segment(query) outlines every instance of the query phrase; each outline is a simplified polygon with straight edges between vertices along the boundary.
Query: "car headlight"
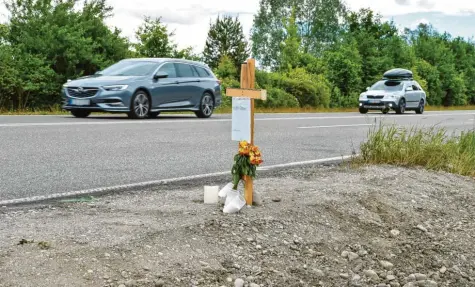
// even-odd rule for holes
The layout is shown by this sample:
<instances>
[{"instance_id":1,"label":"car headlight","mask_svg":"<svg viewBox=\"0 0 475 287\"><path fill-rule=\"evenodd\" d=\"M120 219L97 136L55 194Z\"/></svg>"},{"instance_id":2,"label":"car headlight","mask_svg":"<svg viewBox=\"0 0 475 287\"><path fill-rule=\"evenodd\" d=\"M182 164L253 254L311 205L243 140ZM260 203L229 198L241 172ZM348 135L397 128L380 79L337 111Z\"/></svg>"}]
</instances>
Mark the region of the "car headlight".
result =
<instances>
[{"instance_id":1,"label":"car headlight","mask_svg":"<svg viewBox=\"0 0 475 287\"><path fill-rule=\"evenodd\" d=\"M366 97L367 96L363 93L364 94L360 94L359 99L365 99Z\"/></svg>"},{"instance_id":2,"label":"car headlight","mask_svg":"<svg viewBox=\"0 0 475 287\"><path fill-rule=\"evenodd\" d=\"M124 90L128 88L128 85L112 85L108 86L104 86L103 88L108 91L119 91Z\"/></svg>"}]
</instances>

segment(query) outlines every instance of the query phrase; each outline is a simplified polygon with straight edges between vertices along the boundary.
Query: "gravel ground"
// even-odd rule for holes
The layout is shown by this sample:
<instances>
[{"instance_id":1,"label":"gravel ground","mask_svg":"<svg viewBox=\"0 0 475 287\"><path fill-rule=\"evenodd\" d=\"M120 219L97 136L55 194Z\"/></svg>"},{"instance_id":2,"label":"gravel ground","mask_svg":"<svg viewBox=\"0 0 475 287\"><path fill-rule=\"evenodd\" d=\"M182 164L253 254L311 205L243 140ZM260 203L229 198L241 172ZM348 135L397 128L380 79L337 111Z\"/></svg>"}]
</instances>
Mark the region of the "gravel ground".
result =
<instances>
[{"instance_id":1,"label":"gravel ground","mask_svg":"<svg viewBox=\"0 0 475 287\"><path fill-rule=\"evenodd\" d=\"M101 197L89 202L72 202L23 208L0 208L0 286L217 286L475 286L475 196L473 180L449 174L428 172L422 170L375 166L355 169L340 167L316 167L269 173L255 181L255 187L264 201L258 206L243 209L239 214L223 214L219 205L202 204L203 181L192 185L169 186Z\"/></svg>"}]
</instances>

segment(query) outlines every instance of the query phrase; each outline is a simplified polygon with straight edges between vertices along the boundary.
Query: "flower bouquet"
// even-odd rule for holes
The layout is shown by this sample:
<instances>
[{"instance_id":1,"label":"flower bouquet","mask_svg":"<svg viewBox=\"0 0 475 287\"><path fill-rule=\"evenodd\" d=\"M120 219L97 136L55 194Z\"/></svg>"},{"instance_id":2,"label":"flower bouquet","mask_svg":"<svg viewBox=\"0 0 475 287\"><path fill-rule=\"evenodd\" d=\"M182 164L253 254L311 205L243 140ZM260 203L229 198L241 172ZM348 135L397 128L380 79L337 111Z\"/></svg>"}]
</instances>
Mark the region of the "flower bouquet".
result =
<instances>
[{"instance_id":1,"label":"flower bouquet","mask_svg":"<svg viewBox=\"0 0 475 287\"><path fill-rule=\"evenodd\" d=\"M261 153L258 147L250 144L246 141L241 141L239 144L239 149L237 153L234 158L234 164L232 168L233 184L233 189L237 189L239 182L247 176L255 179L257 166L258 166L263 162L262 158Z\"/></svg>"},{"instance_id":2,"label":"flower bouquet","mask_svg":"<svg viewBox=\"0 0 475 287\"><path fill-rule=\"evenodd\" d=\"M234 158L234 162L231 173L232 173L232 181L223 188L218 194L220 198L225 200L223 212L226 213L233 213L239 211L246 203L243 193L243 190L238 190L238 187L241 180L246 181L246 177L254 178L256 175L256 168L263 162L260 150L257 146L251 145L245 141L241 141L239 144L239 149Z\"/></svg>"}]
</instances>

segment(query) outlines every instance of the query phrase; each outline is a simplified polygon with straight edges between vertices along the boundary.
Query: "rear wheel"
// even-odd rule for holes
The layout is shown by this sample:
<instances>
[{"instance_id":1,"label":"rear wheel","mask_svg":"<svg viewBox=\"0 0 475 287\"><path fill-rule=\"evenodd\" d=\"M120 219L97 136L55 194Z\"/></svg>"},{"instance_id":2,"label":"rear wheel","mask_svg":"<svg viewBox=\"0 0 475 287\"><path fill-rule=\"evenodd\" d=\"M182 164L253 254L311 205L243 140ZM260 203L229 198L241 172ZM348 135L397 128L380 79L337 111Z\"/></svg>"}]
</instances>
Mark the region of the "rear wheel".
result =
<instances>
[{"instance_id":1,"label":"rear wheel","mask_svg":"<svg viewBox=\"0 0 475 287\"><path fill-rule=\"evenodd\" d=\"M421 100L417 109L415 110L416 114L422 114L424 111L424 107L425 105L424 100Z\"/></svg>"},{"instance_id":2,"label":"rear wheel","mask_svg":"<svg viewBox=\"0 0 475 287\"><path fill-rule=\"evenodd\" d=\"M397 114L403 114L405 111L406 107L406 103L405 99L401 98L403 99L400 99L399 103L397 108L395 109Z\"/></svg>"},{"instance_id":3,"label":"rear wheel","mask_svg":"<svg viewBox=\"0 0 475 287\"><path fill-rule=\"evenodd\" d=\"M365 107L361 107L360 106L359 111L361 114L364 114L368 113L368 109L364 108Z\"/></svg>"},{"instance_id":4,"label":"rear wheel","mask_svg":"<svg viewBox=\"0 0 475 287\"><path fill-rule=\"evenodd\" d=\"M197 117L202 118L209 118L212 114L214 110L214 100L211 94L207 93L203 94L203 95L201 99L200 106L200 110L196 112L195 113Z\"/></svg>"},{"instance_id":5,"label":"rear wheel","mask_svg":"<svg viewBox=\"0 0 475 287\"><path fill-rule=\"evenodd\" d=\"M88 117L91 113L91 112L83 110L71 110L71 114L75 117L80 118L84 118Z\"/></svg>"},{"instance_id":6,"label":"rear wheel","mask_svg":"<svg viewBox=\"0 0 475 287\"><path fill-rule=\"evenodd\" d=\"M143 91L140 90L136 92L132 98L131 104L130 111L128 114L129 117L135 119L143 119L147 117L148 117L150 109L150 102L147 94Z\"/></svg>"}]
</instances>

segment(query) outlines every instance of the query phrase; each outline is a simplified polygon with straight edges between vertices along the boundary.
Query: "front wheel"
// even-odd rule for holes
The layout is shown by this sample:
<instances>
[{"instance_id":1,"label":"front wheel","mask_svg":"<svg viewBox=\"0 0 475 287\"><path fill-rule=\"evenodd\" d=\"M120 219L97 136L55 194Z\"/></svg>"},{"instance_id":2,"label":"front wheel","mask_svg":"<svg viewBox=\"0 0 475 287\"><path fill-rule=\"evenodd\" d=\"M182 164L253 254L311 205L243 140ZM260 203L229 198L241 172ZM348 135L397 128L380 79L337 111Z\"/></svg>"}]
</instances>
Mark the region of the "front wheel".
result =
<instances>
[{"instance_id":1,"label":"front wheel","mask_svg":"<svg viewBox=\"0 0 475 287\"><path fill-rule=\"evenodd\" d=\"M368 113L368 109L361 107L360 106L359 111L361 114L365 114Z\"/></svg>"},{"instance_id":2,"label":"front wheel","mask_svg":"<svg viewBox=\"0 0 475 287\"><path fill-rule=\"evenodd\" d=\"M397 114L403 114L405 112L406 104L405 99L400 99L399 103L397 108L395 109Z\"/></svg>"},{"instance_id":3,"label":"front wheel","mask_svg":"<svg viewBox=\"0 0 475 287\"><path fill-rule=\"evenodd\" d=\"M214 110L214 101L213 97L209 93L205 93L202 97L200 103L200 110L196 112L195 111L196 116L200 118L209 118L212 114Z\"/></svg>"},{"instance_id":4,"label":"front wheel","mask_svg":"<svg viewBox=\"0 0 475 287\"><path fill-rule=\"evenodd\" d=\"M137 91L132 98L131 103L130 111L128 114L129 117L135 119L143 119L147 117L148 117L150 109L150 102L148 97L146 93L142 91Z\"/></svg>"},{"instance_id":5,"label":"front wheel","mask_svg":"<svg viewBox=\"0 0 475 287\"><path fill-rule=\"evenodd\" d=\"M425 105L424 100L421 100L417 109L415 110L416 114L422 114L424 111L424 107Z\"/></svg>"},{"instance_id":6,"label":"front wheel","mask_svg":"<svg viewBox=\"0 0 475 287\"><path fill-rule=\"evenodd\" d=\"M71 110L71 114L75 117L80 118L84 118L88 117L91 113L91 112L83 110Z\"/></svg>"}]
</instances>

